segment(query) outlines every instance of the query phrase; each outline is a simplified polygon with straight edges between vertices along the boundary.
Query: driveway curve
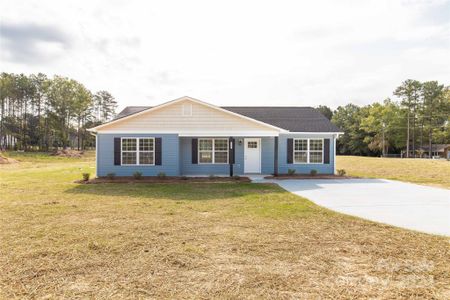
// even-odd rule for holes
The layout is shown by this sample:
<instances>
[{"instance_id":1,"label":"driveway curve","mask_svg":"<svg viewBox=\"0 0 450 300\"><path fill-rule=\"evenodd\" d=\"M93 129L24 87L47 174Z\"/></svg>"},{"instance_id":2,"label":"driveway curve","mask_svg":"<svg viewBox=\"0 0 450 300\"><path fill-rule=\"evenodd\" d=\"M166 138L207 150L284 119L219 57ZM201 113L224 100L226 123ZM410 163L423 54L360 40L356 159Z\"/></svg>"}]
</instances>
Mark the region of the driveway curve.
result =
<instances>
[{"instance_id":1,"label":"driveway curve","mask_svg":"<svg viewBox=\"0 0 450 300\"><path fill-rule=\"evenodd\" d=\"M382 223L433 234L450 236L450 190L425 186L389 180L379 179L333 179L319 180L309 179L307 180L270 180L290 192L304 197L321 206L343 213Z\"/></svg>"}]
</instances>

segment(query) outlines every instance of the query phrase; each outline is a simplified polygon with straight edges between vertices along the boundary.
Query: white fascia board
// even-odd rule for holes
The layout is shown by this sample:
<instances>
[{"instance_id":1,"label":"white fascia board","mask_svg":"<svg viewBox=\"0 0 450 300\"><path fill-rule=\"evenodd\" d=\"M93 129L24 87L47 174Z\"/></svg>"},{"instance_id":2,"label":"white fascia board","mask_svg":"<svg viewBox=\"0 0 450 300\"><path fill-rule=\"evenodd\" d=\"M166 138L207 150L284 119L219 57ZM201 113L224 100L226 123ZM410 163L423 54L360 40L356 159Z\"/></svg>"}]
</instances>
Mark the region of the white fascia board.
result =
<instances>
[{"instance_id":1,"label":"white fascia board","mask_svg":"<svg viewBox=\"0 0 450 300\"><path fill-rule=\"evenodd\" d=\"M95 127L86 129L91 132L96 132L100 129L106 126L120 122L143 114L160 109L169 105L171 105L181 101L188 100L220 111L255 123L274 129L280 132L289 132L282 128L277 127L261 121L236 113L230 111L214 105L186 96L181 97L150 108L144 110L119 119L108 122Z\"/></svg>"},{"instance_id":2,"label":"white fascia board","mask_svg":"<svg viewBox=\"0 0 450 300\"><path fill-rule=\"evenodd\" d=\"M279 134L288 135L322 135L336 135L338 136L345 133L341 132L288 132L286 133L284 132Z\"/></svg>"},{"instance_id":3,"label":"white fascia board","mask_svg":"<svg viewBox=\"0 0 450 300\"><path fill-rule=\"evenodd\" d=\"M201 132L195 133L191 132L187 133L179 133L180 138L181 137L218 137L223 136L227 137L231 136L236 137L260 137L279 136L279 132L278 132L248 131L250 132Z\"/></svg>"},{"instance_id":4,"label":"white fascia board","mask_svg":"<svg viewBox=\"0 0 450 300\"><path fill-rule=\"evenodd\" d=\"M184 132L164 131L160 130L150 131L108 131L103 131L97 133L99 134L176 134L181 137L227 137L231 136L242 137L252 137L279 136L279 132L273 131L272 132L268 131L267 132L261 131L234 132L232 131L221 132L215 131L190 132Z\"/></svg>"}]
</instances>

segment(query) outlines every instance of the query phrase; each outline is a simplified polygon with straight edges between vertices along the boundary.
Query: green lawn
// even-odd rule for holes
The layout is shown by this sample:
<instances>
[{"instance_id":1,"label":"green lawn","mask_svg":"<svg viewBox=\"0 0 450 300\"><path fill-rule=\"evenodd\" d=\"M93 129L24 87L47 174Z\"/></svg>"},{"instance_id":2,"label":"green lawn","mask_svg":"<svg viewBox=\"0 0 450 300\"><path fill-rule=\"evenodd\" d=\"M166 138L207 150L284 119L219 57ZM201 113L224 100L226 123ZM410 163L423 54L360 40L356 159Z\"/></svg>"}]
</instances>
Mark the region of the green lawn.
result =
<instances>
[{"instance_id":1,"label":"green lawn","mask_svg":"<svg viewBox=\"0 0 450 300\"><path fill-rule=\"evenodd\" d=\"M92 155L82 159L51 158L41 154L7 154L21 163L0 166L0 298L278 298L433 298L448 299L450 295L449 239L396 228L335 213L317 206L307 200L288 193L276 186L245 183L124 184L83 185L72 183L84 172L95 173Z\"/></svg>"},{"instance_id":2,"label":"green lawn","mask_svg":"<svg viewBox=\"0 0 450 300\"><path fill-rule=\"evenodd\" d=\"M345 169L348 175L352 176L374 178L381 178L397 180L415 183L442 187L450 189L450 161L442 160L418 159L385 158L371 157L344 156L337 156L337 169Z\"/></svg>"}]
</instances>

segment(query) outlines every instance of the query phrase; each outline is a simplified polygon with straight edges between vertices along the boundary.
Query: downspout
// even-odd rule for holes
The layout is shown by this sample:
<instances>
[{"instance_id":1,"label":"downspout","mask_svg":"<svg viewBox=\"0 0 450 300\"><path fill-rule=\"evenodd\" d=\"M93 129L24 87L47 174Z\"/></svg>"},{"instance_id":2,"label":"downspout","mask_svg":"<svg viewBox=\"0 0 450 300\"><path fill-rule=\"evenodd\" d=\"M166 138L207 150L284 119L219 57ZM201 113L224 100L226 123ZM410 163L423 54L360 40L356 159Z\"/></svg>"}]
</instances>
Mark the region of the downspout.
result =
<instances>
[{"instance_id":1,"label":"downspout","mask_svg":"<svg viewBox=\"0 0 450 300\"><path fill-rule=\"evenodd\" d=\"M337 155L336 150L336 145L337 139L339 136L339 134L335 134L337 135L334 135L333 145L334 149L333 166L333 174L336 174L336 159Z\"/></svg>"},{"instance_id":2,"label":"downspout","mask_svg":"<svg viewBox=\"0 0 450 300\"><path fill-rule=\"evenodd\" d=\"M96 132L90 132L91 135L95 136L95 145L96 157L95 162L96 160L96 171L95 176L98 177L98 136Z\"/></svg>"},{"instance_id":3,"label":"downspout","mask_svg":"<svg viewBox=\"0 0 450 300\"><path fill-rule=\"evenodd\" d=\"M275 137L274 138L274 176L278 176L278 136L277 136Z\"/></svg>"},{"instance_id":4,"label":"downspout","mask_svg":"<svg viewBox=\"0 0 450 300\"><path fill-rule=\"evenodd\" d=\"M229 139L229 176L232 177L233 177L234 173L233 167L233 163L235 158L234 157L234 140L231 136Z\"/></svg>"}]
</instances>

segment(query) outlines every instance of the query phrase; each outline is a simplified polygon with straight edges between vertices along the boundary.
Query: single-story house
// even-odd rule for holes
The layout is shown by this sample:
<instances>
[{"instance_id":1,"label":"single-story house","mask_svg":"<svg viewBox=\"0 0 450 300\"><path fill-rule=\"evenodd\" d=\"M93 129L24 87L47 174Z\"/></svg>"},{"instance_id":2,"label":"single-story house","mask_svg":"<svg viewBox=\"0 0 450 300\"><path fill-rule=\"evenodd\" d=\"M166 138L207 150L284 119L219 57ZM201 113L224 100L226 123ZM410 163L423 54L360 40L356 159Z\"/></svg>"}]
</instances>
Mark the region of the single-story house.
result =
<instances>
[{"instance_id":1,"label":"single-story house","mask_svg":"<svg viewBox=\"0 0 450 300\"><path fill-rule=\"evenodd\" d=\"M127 107L113 120L88 130L96 136L96 151L97 177L105 176L109 173L113 173L117 176L132 176L134 172L139 171L145 176L155 176L162 172L167 176L198 175L286 174L290 168L298 174L308 174L314 169L319 174L335 174L336 139L342 132L319 112L312 107L220 107L189 97L182 97L153 107Z\"/></svg>"},{"instance_id":2,"label":"single-story house","mask_svg":"<svg viewBox=\"0 0 450 300\"><path fill-rule=\"evenodd\" d=\"M432 144L431 147L431 156L434 157L439 157L447 159L450 159L450 144ZM424 146L419 148L419 149L422 153L427 155L429 158L430 152L429 146Z\"/></svg>"}]
</instances>

